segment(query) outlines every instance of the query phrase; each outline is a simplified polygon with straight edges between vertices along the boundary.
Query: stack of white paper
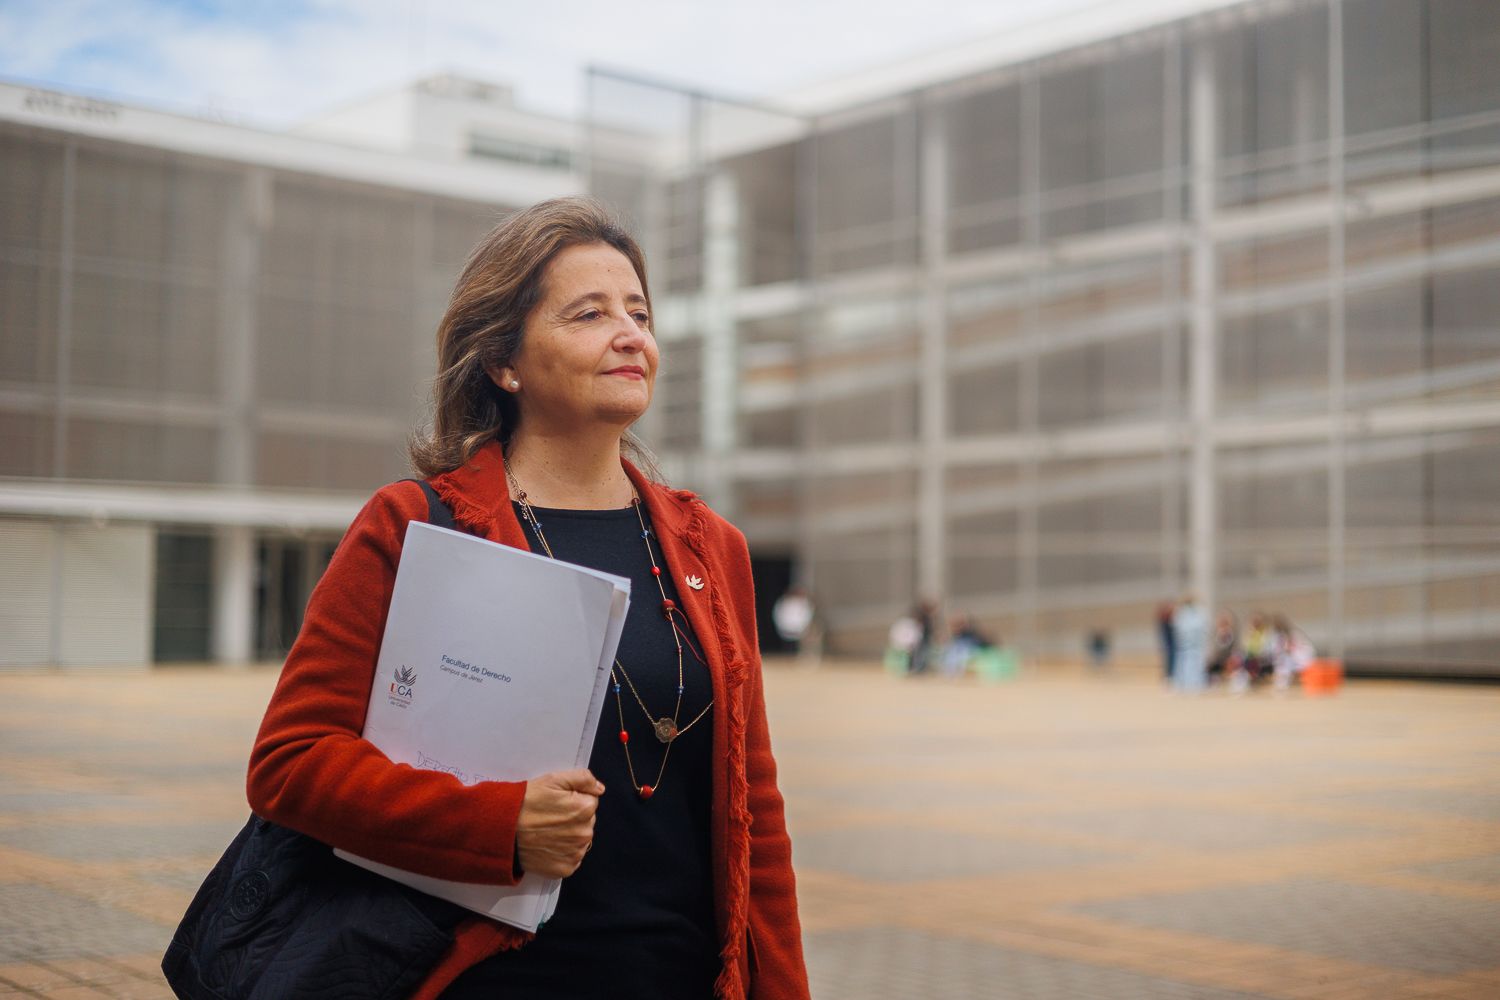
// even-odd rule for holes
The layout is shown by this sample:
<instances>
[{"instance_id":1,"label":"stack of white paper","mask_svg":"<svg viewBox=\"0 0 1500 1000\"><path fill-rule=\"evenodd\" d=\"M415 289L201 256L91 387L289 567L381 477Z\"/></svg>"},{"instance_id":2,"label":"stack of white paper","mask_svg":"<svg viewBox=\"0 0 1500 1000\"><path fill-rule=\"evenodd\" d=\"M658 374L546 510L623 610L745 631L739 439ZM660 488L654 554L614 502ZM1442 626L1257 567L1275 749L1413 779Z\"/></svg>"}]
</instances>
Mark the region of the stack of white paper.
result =
<instances>
[{"instance_id":1,"label":"stack of white paper","mask_svg":"<svg viewBox=\"0 0 1500 1000\"><path fill-rule=\"evenodd\" d=\"M467 785L486 780L527 780L545 773L587 766L629 600L629 580L414 521L408 527L383 638L363 734L394 762L451 773ZM532 932L554 911L561 881L528 874L514 887L449 882L404 871L337 850L338 856L415 888ZM496 851L510 851L513 845L496 841Z\"/></svg>"}]
</instances>

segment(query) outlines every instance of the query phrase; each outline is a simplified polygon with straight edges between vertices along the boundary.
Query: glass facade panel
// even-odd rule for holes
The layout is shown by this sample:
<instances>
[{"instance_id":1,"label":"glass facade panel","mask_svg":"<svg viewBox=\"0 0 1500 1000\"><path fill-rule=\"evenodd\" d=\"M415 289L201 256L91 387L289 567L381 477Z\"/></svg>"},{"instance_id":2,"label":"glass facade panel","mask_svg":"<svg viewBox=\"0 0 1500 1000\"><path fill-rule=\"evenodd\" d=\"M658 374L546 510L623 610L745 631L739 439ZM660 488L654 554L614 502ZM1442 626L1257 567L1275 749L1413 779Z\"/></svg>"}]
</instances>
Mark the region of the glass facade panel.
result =
<instances>
[{"instance_id":1,"label":"glass facade panel","mask_svg":"<svg viewBox=\"0 0 1500 1000\"><path fill-rule=\"evenodd\" d=\"M367 490L409 476L403 441L398 437L378 443L310 433L263 432L255 436L257 480L266 486L334 490Z\"/></svg>"},{"instance_id":2,"label":"glass facade panel","mask_svg":"<svg viewBox=\"0 0 1500 1000\"><path fill-rule=\"evenodd\" d=\"M1460 269L1434 274L1431 279L1431 299L1432 321L1430 356L1433 369L1444 369L1500 359L1500 261L1490 266Z\"/></svg>"},{"instance_id":3,"label":"glass facade panel","mask_svg":"<svg viewBox=\"0 0 1500 1000\"><path fill-rule=\"evenodd\" d=\"M857 515L867 519L904 520L915 496L916 478L910 472L881 470L872 472L830 473L811 476L808 485L808 498L811 506L810 515L816 523L834 525L847 515Z\"/></svg>"},{"instance_id":4,"label":"glass facade panel","mask_svg":"<svg viewBox=\"0 0 1500 1000\"><path fill-rule=\"evenodd\" d=\"M1054 592L1052 603L1076 603L1090 591L1109 590L1127 582L1153 589L1159 584L1163 538L1164 467L1160 460L1092 459L1044 463L1040 471L1040 490L1037 511L1037 582L1043 593Z\"/></svg>"},{"instance_id":5,"label":"glass facade panel","mask_svg":"<svg viewBox=\"0 0 1500 1000\"><path fill-rule=\"evenodd\" d=\"M917 251L917 182L916 115L910 108L904 108L853 124L830 129L815 136L816 205L815 270L818 274L914 263Z\"/></svg>"},{"instance_id":6,"label":"glass facade panel","mask_svg":"<svg viewBox=\"0 0 1500 1000\"><path fill-rule=\"evenodd\" d=\"M1133 336L1103 341L1043 355L1040 360L1039 423L1044 427L1060 427L1094 423L1110 419L1139 419L1160 417L1164 345L1161 334L1154 331Z\"/></svg>"},{"instance_id":7,"label":"glass facade panel","mask_svg":"<svg viewBox=\"0 0 1500 1000\"><path fill-rule=\"evenodd\" d=\"M159 530L156 536L155 564L156 568L152 654L154 662L205 662L211 658L213 579L213 537L202 533Z\"/></svg>"},{"instance_id":8,"label":"glass facade panel","mask_svg":"<svg viewBox=\"0 0 1500 1000\"><path fill-rule=\"evenodd\" d=\"M956 437L975 435L1010 433L1018 430L1020 425L1020 370L1016 363L962 369L949 374L946 392L948 407L948 433Z\"/></svg>"},{"instance_id":9,"label":"glass facade panel","mask_svg":"<svg viewBox=\"0 0 1500 1000\"><path fill-rule=\"evenodd\" d=\"M1271 410L1284 413L1305 412L1326 406L1328 371L1328 311L1326 303L1320 302L1226 318L1222 324L1220 351L1219 410L1229 414L1250 410Z\"/></svg>"},{"instance_id":10,"label":"glass facade panel","mask_svg":"<svg viewBox=\"0 0 1500 1000\"><path fill-rule=\"evenodd\" d=\"M1174 182L1165 170L1177 166L1177 147L1169 149L1168 134L1177 123L1169 121L1165 82L1169 59L1176 59L1176 50L1146 44L1080 64L1069 63L1042 75L1039 96L1042 235L1051 239L1120 226L1147 223L1161 218L1167 205L1162 191Z\"/></svg>"},{"instance_id":11,"label":"glass facade panel","mask_svg":"<svg viewBox=\"0 0 1500 1000\"><path fill-rule=\"evenodd\" d=\"M229 174L168 153L123 148L95 148L85 145L78 150L76 164L76 215L80 222L74 232L75 248L80 257L122 261L141 266L181 268L212 275L221 265L227 208L232 202Z\"/></svg>"},{"instance_id":12,"label":"glass facade panel","mask_svg":"<svg viewBox=\"0 0 1500 1000\"><path fill-rule=\"evenodd\" d=\"M784 388L795 384L800 375L800 365L803 316L791 315L744 321L739 325L736 341L739 350L738 373L742 385Z\"/></svg>"},{"instance_id":13,"label":"glass facade panel","mask_svg":"<svg viewBox=\"0 0 1500 1000\"><path fill-rule=\"evenodd\" d=\"M883 472L810 475L804 484L802 565L836 633L834 649L869 649L871 639L883 646L885 630L897 615L908 609L917 598L916 537L911 514L916 492L916 478L907 472Z\"/></svg>"},{"instance_id":14,"label":"glass facade panel","mask_svg":"<svg viewBox=\"0 0 1500 1000\"><path fill-rule=\"evenodd\" d=\"M773 409L747 412L741 415L741 445L750 448L763 448L782 449L795 447L799 440L799 414L796 410L788 408Z\"/></svg>"},{"instance_id":15,"label":"glass facade panel","mask_svg":"<svg viewBox=\"0 0 1500 1000\"><path fill-rule=\"evenodd\" d=\"M506 210L492 207L439 201L434 204L431 213L431 249L428 260L433 269L441 275L452 275L443 285L444 299L471 252L483 236L505 216Z\"/></svg>"},{"instance_id":16,"label":"glass facade panel","mask_svg":"<svg viewBox=\"0 0 1500 1000\"><path fill-rule=\"evenodd\" d=\"M0 243L11 255L27 251L57 251L62 245L63 187L66 177L64 141L58 136L39 130L0 124L0 162L6 166L0 173Z\"/></svg>"},{"instance_id":17,"label":"glass facade panel","mask_svg":"<svg viewBox=\"0 0 1500 1000\"><path fill-rule=\"evenodd\" d=\"M1012 82L952 100L943 108L948 144L948 244L950 252L956 253L1017 244L1023 237L1021 189L1023 165L1022 100L1020 83Z\"/></svg>"},{"instance_id":18,"label":"glass facade panel","mask_svg":"<svg viewBox=\"0 0 1500 1000\"><path fill-rule=\"evenodd\" d=\"M1425 283L1418 279L1349 290L1345 305L1346 328L1345 371L1351 385L1365 383L1377 386L1389 384L1400 377L1422 372L1426 365L1427 297Z\"/></svg>"},{"instance_id":19,"label":"glass facade panel","mask_svg":"<svg viewBox=\"0 0 1500 1000\"><path fill-rule=\"evenodd\" d=\"M665 291L677 293L689 293L699 289L703 282L704 268L703 251L704 229L704 190L701 176L669 179L662 187L664 201L663 226L659 241L660 253L657 265L663 275Z\"/></svg>"},{"instance_id":20,"label":"glass facade panel","mask_svg":"<svg viewBox=\"0 0 1500 1000\"><path fill-rule=\"evenodd\" d=\"M956 287L948 293L947 335L950 352L958 363L967 362L972 356L992 353L1001 342L1022 336L1029 303L1028 285L1013 281L989 281Z\"/></svg>"},{"instance_id":21,"label":"glass facade panel","mask_svg":"<svg viewBox=\"0 0 1500 1000\"><path fill-rule=\"evenodd\" d=\"M1309 286L1326 279L1329 262L1328 234L1319 230L1225 244L1220 251L1218 263L1220 289L1227 294L1246 292L1264 295L1272 289L1309 290Z\"/></svg>"},{"instance_id":22,"label":"glass facade panel","mask_svg":"<svg viewBox=\"0 0 1500 1000\"><path fill-rule=\"evenodd\" d=\"M822 398L809 405L807 415L808 439L816 447L831 447L888 442L907 442L915 438L917 427L917 386L910 381L882 386L879 390L862 391L854 394Z\"/></svg>"},{"instance_id":23,"label":"glass facade panel","mask_svg":"<svg viewBox=\"0 0 1500 1000\"><path fill-rule=\"evenodd\" d=\"M737 248L740 285L752 286L792 280L801 275L797 170L800 148L795 144L785 144L732 158L724 166L734 176L738 199L736 215L739 222Z\"/></svg>"},{"instance_id":24,"label":"glass facade panel","mask_svg":"<svg viewBox=\"0 0 1500 1000\"><path fill-rule=\"evenodd\" d=\"M175 281L160 274L134 274L113 269L103 272L79 270L74 276L74 323L71 339L69 376L79 390L105 389L154 398L159 393L210 400L219 396L218 339L211 333L217 329L219 312L218 289L210 284Z\"/></svg>"},{"instance_id":25,"label":"glass facade panel","mask_svg":"<svg viewBox=\"0 0 1500 1000\"><path fill-rule=\"evenodd\" d=\"M1425 60L1423 41L1425 15L1424 4L1405 0L1364 0L1344 5L1343 20L1345 83L1345 130L1351 136L1420 124L1424 120Z\"/></svg>"},{"instance_id":26,"label":"glass facade panel","mask_svg":"<svg viewBox=\"0 0 1500 1000\"><path fill-rule=\"evenodd\" d=\"M1096 330L1136 326L1149 322L1162 323L1161 307L1174 308L1176 304L1164 302L1166 283L1171 278L1159 256L1119 260L1087 267L1049 267L1040 279L1038 318L1044 336L1049 342L1071 330Z\"/></svg>"},{"instance_id":27,"label":"glass facade panel","mask_svg":"<svg viewBox=\"0 0 1500 1000\"><path fill-rule=\"evenodd\" d=\"M1500 89L1500 9L1485 0L1431 0L1421 3L1393 0L1366 0L1345 6L1345 114L1347 131L1354 137L1348 167L1350 175L1362 179L1395 176L1424 170L1439 172L1495 164L1500 157L1500 130L1495 97Z\"/></svg>"},{"instance_id":28,"label":"glass facade panel","mask_svg":"<svg viewBox=\"0 0 1500 1000\"><path fill-rule=\"evenodd\" d=\"M66 423L65 461L63 474L65 478L134 482L197 483L212 482L217 474L219 436L214 428L140 423L72 417Z\"/></svg>"},{"instance_id":29,"label":"glass facade panel","mask_svg":"<svg viewBox=\"0 0 1500 1000\"><path fill-rule=\"evenodd\" d=\"M55 419L47 415L22 412L9 412L0 408L0 476L35 477L48 477L54 473L54 437Z\"/></svg>"},{"instance_id":30,"label":"glass facade panel","mask_svg":"<svg viewBox=\"0 0 1500 1000\"><path fill-rule=\"evenodd\" d=\"M340 302L294 295L263 293L258 302L259 317L255 387L258 398L266 404L290 404L332 409L350 408L384 416L413 413L417 388L412 379L420 341L406 304L372 302L351 294ZM358 366L349 362L358 356Z\"/></svg>"},{"instance_id":31,"label":"glass facade panel","mask_svg":"<svg viewBox=\"0 0 1500 1000\"><path fill-rule=\"evenodd\" d=\"M336 545L336 539L300 538L266 535L256 540L256 656L262 660L277 660L285 657L300 630L308 597L329 561Z\"/></svg>"},{"instance_id":32,"label":"glass facade panel","mask_svg":"<svg viewBox=\"0 0 1500 1000\"><path fill-rule=\"evenodd\" d=\"M1214 38L1220 166L1217 186L1219 205L1227 207L1270 201L1326 188L1327 177L1328 99L1328 16L1325 4L1310 3L1248 23L1227 28Z\"/></svg>"},{"instance_id":33,"label":"glass facade panel","mask_svg":"<svg viewBox=\"0 0 1500 1000\"><path fill-rule=\"evenodd\" d=\"M1500 93L1500 6L1486 0L1428 0L1426 31L1430 85L1427 110L1435 132L1431 140L1429 159L1434 170L1466 169L1500 163L1500 118L1496 95Z\"/></svg>"},{"instance_id":34,"label":"glass facade panel","mask_svg":"<svg viewBox=\"0 0 1500 1000\"><path fill-rule=\"evenodd\" d=\"M1228 450L1223 457L1218 475L1219 519L1219 573L1225 598L1243 600L1286 594L1326 583L1329 549L1328 453L1326 447L1265 447Z\"/></svg>"},{"instance_id":35,"label":"glass facade panel","mask_svg":"<svg viewBox=\"0 0 1500 1000\"><path fill-rule=\"evenodd\" d=\"M37 388L54 383L57 357L57 312L59 304L59 267L32 263L32 252L18 246L13 252L17 259L0 266L0 328L6 332L0 339L0 385L7 384Z\"/></svg>"},{"instance_id":36,"label":"glass facade panel","mask_svg":"<svg viewBox=\"0 0 1500 1000\"><path fill-rule=\"evenodd\" d=\"M740 519L755 522L778 521L784 529L792 526L799 511L799 499L800 483L791 479L776 479L772 480L748 480L742 483L737 492L737 514Z\"/></svg>"},{"instance_id":37,"label":"glass facade panel","mask_svg":"<svg viewBox=\"0 0 1500 1000\"><path fill-rule=\"evenodd\" d=\"M1349 646L1360 656L1384 665L1423 662L1462 674L1492 664L1500 638L1500 508L1493 501L1500 491L1500 432L1486 430L1368 441L1351 448L1347 480L1348 508L1346 562Z\"/></svg>"},{"instance_id":38,"label":"glass facade panel","mask_svg":"<svg viewBox=\"0 0 1500 1000\"><path fill-rule=\"evenodd\" d=\"M691 450L701 447L703 440L703 343L700 337L674 340L661 344L660 365L652 408L656 431L659 436L655 443L665 450Z\"/></svg>"},{"instance_id":39,"label":"glass facade panel","mask_svg":"<svg viewBox=\"0 0 1500 1000\"><path fill-rule=\"evenodd\" d=\"M820 531L811 551L816 593L837 595L833 613L836 621L841 610L849 618L872 615L880 621L878 634L883 641L886 626L917 600L914 537L911 528L841 532L832 529Z\"/></svg>"},{"instance_id":40,"label":"glass facade panel","mask_svg":"<svg viewBox=\"0 0 1500 1000\"><path fill-rule=\"evenodd\" d=\"M313 298L359 298L393 304L400 289L412 282L415 209L412 196L314 178L288 175L275 178L271 224L260 264L268 285L299 290ZM379 253L367 252L372 247L381 248Z\"/></svg>"},{"instance_id":41,"label":"glass facade panel","mask_svg":"<svg viewBox=\"0 0 1500 1000\"><path fill-rule=\"evenodd\" d=\"M1015 593L1019 587L1020 563L1019 513L1014 510L999 510L983 514L952 518L948 524L947 548L949 553L947 591L955 598L989 597Z\"/></svg>"},{"instance_id":42,"label":"glass facade panel","mask_svg":"<svg viewBox=\"0 0 1500 1000\"><path fill-rule=\"evenodd\" d=\"M821 315L808 344L803 367L807 444L818 447L913 439L917 432L917 401L916 366L919 350L915 301L907 297L873 296L830 306Z\"/></svg>"}]
</instances>

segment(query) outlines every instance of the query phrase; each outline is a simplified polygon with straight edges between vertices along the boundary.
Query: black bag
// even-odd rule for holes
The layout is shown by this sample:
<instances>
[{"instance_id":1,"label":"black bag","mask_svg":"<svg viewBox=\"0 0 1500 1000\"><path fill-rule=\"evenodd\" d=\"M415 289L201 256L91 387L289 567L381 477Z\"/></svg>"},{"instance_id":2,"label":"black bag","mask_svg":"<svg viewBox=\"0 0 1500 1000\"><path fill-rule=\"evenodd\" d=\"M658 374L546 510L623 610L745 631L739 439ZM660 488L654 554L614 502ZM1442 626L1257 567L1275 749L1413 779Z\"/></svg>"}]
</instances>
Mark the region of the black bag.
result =
<instances>
[{"instance_id":1,"label":"black bag","mask_svg":"<svg viewBox=\"0 0 1500 1000\"><path fill-rule=\"evenodd\" d=\"M393 1000L409 996L452 944L455 927L471 912L338 859L328 845L252 814L200 887L163 957L162 968L169 985L182 1000ZM422 482L432 524L454 528L452 513L427 482Z\"/></svg>"},{"instance_id":2,"label":"black bag","mask_svg":"<svg viewBox=\"0 0 1500 1000\"><path fill-rule=\"evenodd\" d=\"M206 879L186 913L164 957L161 968L176 995L187 1000L398 1000L411 994L452 944L455 927L469 912L336 858L327 844L253 815Z\"/></svg>"}]
</instances>

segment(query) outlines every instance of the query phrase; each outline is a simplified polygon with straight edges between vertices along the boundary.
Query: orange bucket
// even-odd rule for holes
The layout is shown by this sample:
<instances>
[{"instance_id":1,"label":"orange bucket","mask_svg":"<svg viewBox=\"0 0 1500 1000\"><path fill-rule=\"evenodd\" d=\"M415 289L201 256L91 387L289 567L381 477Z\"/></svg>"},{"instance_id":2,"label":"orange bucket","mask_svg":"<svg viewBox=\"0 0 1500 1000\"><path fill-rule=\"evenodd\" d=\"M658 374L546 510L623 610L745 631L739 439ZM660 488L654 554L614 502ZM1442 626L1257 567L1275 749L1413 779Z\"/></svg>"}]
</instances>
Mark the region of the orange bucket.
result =
<instances>
[{"instance_id":1,"label":"orange bucket","mask_svg":"<svg viewBox=\"0 0 1500 1000\"><path fill-rule=\"evenodd\" d=\"M1336 693L1342 684L1344 674L1342 661L1329 659L1315 659L1301 673L1301 685L1304 691L1311 695L1327 695Z\"/></svg>"}]
</instances>

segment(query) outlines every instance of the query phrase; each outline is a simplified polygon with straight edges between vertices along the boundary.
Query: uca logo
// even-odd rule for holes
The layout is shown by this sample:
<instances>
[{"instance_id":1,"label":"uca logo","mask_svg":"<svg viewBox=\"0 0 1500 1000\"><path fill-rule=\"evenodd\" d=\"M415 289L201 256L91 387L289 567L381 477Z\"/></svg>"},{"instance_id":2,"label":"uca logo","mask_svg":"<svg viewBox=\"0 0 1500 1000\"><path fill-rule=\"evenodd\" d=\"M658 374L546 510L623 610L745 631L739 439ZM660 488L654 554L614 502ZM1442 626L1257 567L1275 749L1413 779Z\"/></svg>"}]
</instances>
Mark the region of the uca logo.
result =
<instances>
[{"instance_id":1,"label":"uca logo","mask_svg":"<svg viewBox=\"0 0 1500 1000\"><path fill-rule=\"evenodd\" d=\"M390 686L390 692L392 696L409 702L413 695L413 690L417 677L416 672L404 664L394 671L394 679Z\"/></svg>"}]
</instances>

